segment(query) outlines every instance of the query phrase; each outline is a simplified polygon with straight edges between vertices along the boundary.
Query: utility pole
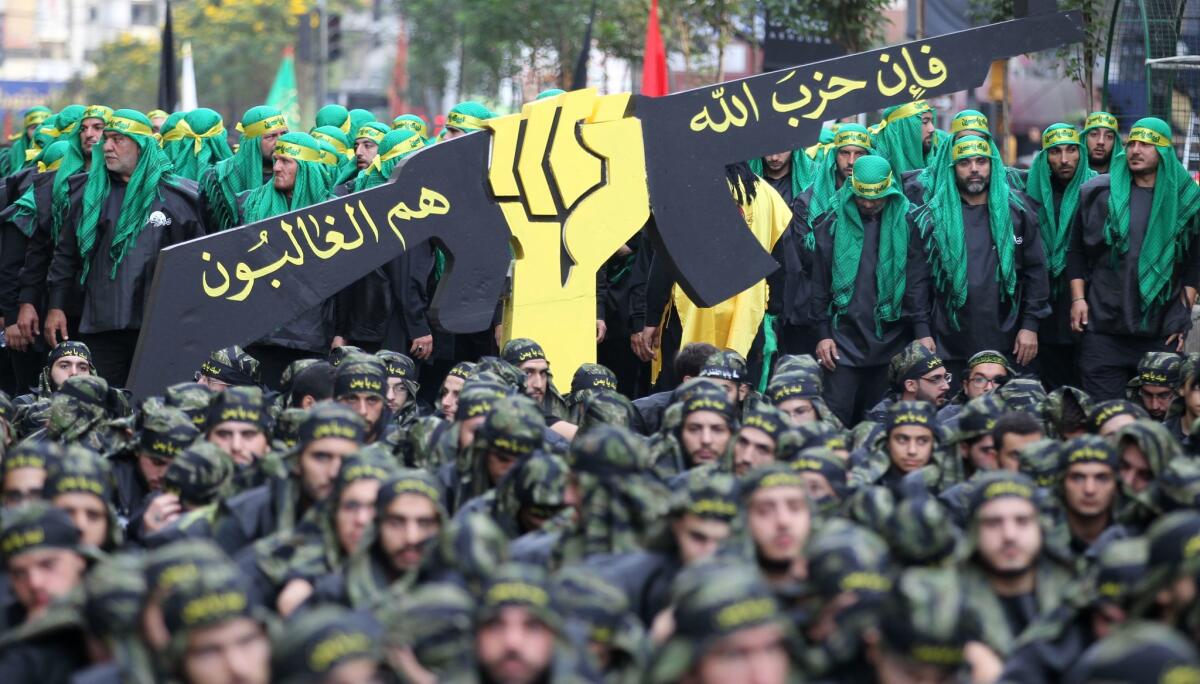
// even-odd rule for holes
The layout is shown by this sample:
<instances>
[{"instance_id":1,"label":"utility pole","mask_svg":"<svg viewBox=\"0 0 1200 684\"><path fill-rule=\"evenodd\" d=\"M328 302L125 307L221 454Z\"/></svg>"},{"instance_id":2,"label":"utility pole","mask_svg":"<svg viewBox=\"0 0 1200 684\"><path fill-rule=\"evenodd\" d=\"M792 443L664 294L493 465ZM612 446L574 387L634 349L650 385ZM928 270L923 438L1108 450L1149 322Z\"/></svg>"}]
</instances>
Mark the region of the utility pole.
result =
<instances>
[{"instance_id":1,"label":"utility pole","mask_svg":"<svg viewBox=\"0 0 1200 684\"><path fill-rule=\"evenodd\" d=\"M317 11L319 20L317 42L315 53L315 89L316 99L314 113L328 103L327 82L328 47L328 17L327 0L317 0Z\"/></svg>"}]
</instances>

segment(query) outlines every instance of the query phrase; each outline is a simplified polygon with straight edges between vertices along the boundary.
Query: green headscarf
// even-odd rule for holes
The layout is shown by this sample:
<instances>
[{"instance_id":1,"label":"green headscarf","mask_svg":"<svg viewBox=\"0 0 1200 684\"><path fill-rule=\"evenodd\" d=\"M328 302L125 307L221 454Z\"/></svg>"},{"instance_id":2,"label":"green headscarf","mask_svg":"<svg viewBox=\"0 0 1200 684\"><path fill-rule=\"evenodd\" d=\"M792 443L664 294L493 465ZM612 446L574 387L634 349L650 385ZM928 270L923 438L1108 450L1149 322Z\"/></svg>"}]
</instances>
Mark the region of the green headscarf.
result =
<instances>
[{"instance_id":1,"label":"green headscarf","mask_svg":"<svg viewBox=\"0 0 1200 684\"><path fill-rule=\"evenodd\" d=\"M1014 297L1016 284L1015 253L1010 206L1011 199L1005 171L995 147L990 141L976 135L967 135L947 146L951 151L949 161L940 167L933 188L933 197L921 210L917 220L921 229L922 239L926 239L936 287L945 295L949 322L958 330L957 312L965 304L968 294L966 244L960 196L953 167L958 161L977 156L988 156L992 162L988 199L990 232L998 257L997 277L1003 299Z\"/></svg>"},{"instance_id":2,"label":"green headscarf","mask_svg":"<svg viewBox=\"0 0 1200 684\"><path fill-rule=\"evenodd\" d=\"M853 296L863 248L864 230L855 197L873 200L888 198L881 215L878 257L876 266L877 302L874 313L877 337L882 339L883 324L900 319L906 283L909 202L899 188L891 166L883 157L869 155L857 159L853 168L853 177L837 191L836 220L833 224L832 295L830 309L836 327L838 318L845 312Z\"/></svg>"},{"instance_id":3,"label":"green headscarf","mask_svg":"<svg viewBox=\"0 0 1200 684\"><path fill-rule=\"evenodd\" d=\"M867 129L859 124L842 124L838 129L831 144L816 171L811 184L811 197L807 219L811 228L822 215L836 208L839 202L837 155L838 151L844 147L855 146L863 148L870 154L874 152L873 140Z\"/></svg>"},{"instance_id":4,"label":"green headscarf","mask_svg":"<svg viewBox=\"0 0 1200 684\"><path fill-rule=\"evenodd\" d=\"M275 143L274 156L294 159L298 165L294 187L290 203L285 195L276 190L270 180L250 191L244 203L245 223L249 224L324 201L333 197L328 185L326 172L322 167L327 163L323 160L326 155L313 137L303 132L290 132L279 137Z\"/></svg>"},{"instance_id":5,"label":"green headscarf","mask_svg":"<svg viewBox=\"0 0 1200 684\"><path fill-rule=\"evenodd\" d=\"M1187 240L1198 230L1195 214L1200 207L1200 189L1176 156L1172 144L1172 131L1167 123L1157 118L1149 117L1138 120L1130 130L1126 143L1137 141L1150 144L1157 148L1160 159L1151 210L1138 261L1138 276L1139 294L1144 315L1148 315L1153 306L1166 302L1173 294L1168 287ZM1110 168L1110 191L1105 229L1105 239L1115 255L1123 255L1128 251L1129 209L1132 179L1127 163L1112 164Z\"/></svg>"},{"instance_id":6,"label":"green headscarf","mask_svg":"<svg viewBox=\"0 0 1200 684\"><path fill-rule=\"evenodd\" d=\"M184 121L186 112L174 112L169 115L160 128L159 135L159 144L166 156L173 165L177 163L185 148L185 145L190 143L189 136L190 130Z\"/></svg>"},{"instance_id":7,"label":"green headscarf","mask_svg":"<svg viewBox=\"0 0 1200 684\"><path fill-rule=\"evenodd\" d=\"M105 132L113 131L131 138L140 148L138 163L128 183L119 216L116 220L109 249L113 264L109 277L115 279L116 272L125 257L134 246L145 224L154 201L161 198L160 182L174 182L171 164L160 150L149 120L143 113L129 109L116 110L106 123ZM77 232L79 252L84 265L80 283L85 282L90 270L91 254L96 242L98 222L103 204L109 193L110 181L104 164L102 145L94 145L92 166L100 172L90 173L84 189L82 214Z\"/></svg>"},{"instance_id":8,"label":"green headscarf","mask_svg":"<svg viewBox=\"0 0 1200 684\"><path fill-rule=\"evenodd\" d=\"M358 171L354 154L354 143L352 137L335 126L321 126L314 129L310 134L318 143L324 142L330 145L336 157L337 169L333 179L333 184L337 185L345 182L357 175ZM353 129L356 134L358 129Z\"/></svg>"},{"instance_id":9,"label":"green headscarf","mask_svg":"<svg viewBox=\"0 0 1200 684\"><path fill-rule=\"evenodd\" d=\"M962 110L951 121L951 131L946 135L951 144L939 144L931 150L930 161L920 173L918 179L923 191L922 204L927 204L933 199L935 187L942 169L948 164L952 165L951 156L953 148L953 137L960 133L973 133L991 142L991 137L988 120L983 114L975 110ZM998 158L999 153L992 142L993 151Z\"/></svg>"},{"instance_id":10,"label":"green headscarf","mask_svg":"<svg viewBox=\"0 0 1200 684\"><path fill-rule=\"evenodd\" d=\"M346 107L338 104L329 104L322 107L317 113L315 117L314 129L324 126L333 126L342 130L343 133L349 133L350 129L350 117L349 112Z\"/></svg>"},{"instance_id":11,"label":"green headscarf","mask_svg":"<svg viewBox=\"0 0 1200 684\"><path fill-rule=\"evenodd\" d=\"M226 132L221 115L209 108L200 108L187 113L177 125L175 130L186 129L179 156L175 161L177 175L194 180L199 180L207 169L214 164L234 156L226 139Z\"/></svg>"},{"instance_id":12,"label":"green headscarf","mask_svg":"<svg viewBox=\"0 0 1200 684\"><path fill-rule=\"evenodd\" d=\"M237 222L237 196L241 193L260 186L263 182L263 159L259 143L263 136L278 131L286 131L288 126L286 119L279 109L271 106L261 105L247 109L237 127L241 134L238 150L233 156L216 163L211 174L203 176L203 192L221 230L233 227Z\"/></svg>"},{"instance_id":13,"label":"green headscarf","mask_svg":"<svg viewBox=\"0 0 1200 684\"><path fill-rule=\"evenodd\" d=\"M52 215L51 234L53 242L56 243L61 232L62 223L68 211L69 187L69 178L83 170L84 164L81 138L83 121L95 118L106 122L112 116L112 109L103 105L92 105L82 109L79 119L79 125L61 138L67 141L70 147L56 175L52 188ZM103 141L95 143L102 147Z\"/></svg>"},{"instance_id":14,"label":"green headscarf","mask_svg":"<svg viewBox=\"0 0 1200 684\"><path fill-rule=\"evenodd\" d=\"M475 101L466 101L457 104L448 112L445 125L438 137L443 139L448 128L454 128L468 133L484 129L484 121L497 116L485 106Z\"/></svg>"},{"instance_id":15,"label":"green headscarf","mask_svg":"<svg viewBox=\"0 0 1200 684\"><path fill-rule=\"evenodd\" d=\"M369 167L362 172L355 181L355 192L366 189L388 182L397 163L425 146L425 139L406 127L390 131L378 144L378 154Z\"/></svg>"},{"instance_id":16,"label":"green headscarf","mask_svg":"<svg viewBox=\"0 0 1200 684\"><path fill-rule=\"evenodd\" d=\"M811 185L813 177L816 173L818 166L806 153L804 149L792 150L792 163L791 172L793 197L798 196ZM748 161L751 171L760 177L764 177L764 164L762 158L757 158Z\"/></svg>"},{"instance_id":17,"label":"green headscarf","mask_svg":"<svg viewBox=\"0 0 1200 684\"><path fill-rule=\"evenodd\" d=\"M1119 124L1117 118L1110 113L1102 111L1097 111L1089 114L1086 119L1081 133L1081 137L1085 137L1092 130L1100 128L1111 130L1116 137L1118 142L1120 142ZM1119 144L1115 146L1114 153L1116 152L1116 148L1120 148Z\"/></svg>"},{"instance_id":18,"label":"green headscarf","mask_svg":"<svg viewBox=\"0 0 1200 684\"><path fill-rule=\"evenodd\" d=\"M402 114L393 119L392 126L393 129L407 128L413 131L423 138L429 138L430 132L428 123L421 117L415 114Z\"/></svg>"},{"instance_id":19,"label":"green headscarf","mask_svg":"<svg viewBox=\"0 0 1200 684\"><path fill-rule=\"evenodd\" d=\"M1032 161L1026 184L1026 194L1040 204L1040 228L1047 261L1047 268L1052 281L1058 278L1065 267L1070 237L1070 226L1078 205L1080 185L1096 175L1087 164L1086 152L1074 127L1065 123L1056 123L1046 128L1042 136L1042 149ZM1063 192L1063 198L1058 214L1054 213L1053 192L1047 151L1054 146L1073 145L1081 150L1080 162L1073 177Z\"/></svg>"},{"instance_id":20,"label":"green headscarf","mask_svg":"<svg viewBox=\"0 0 1200 684\"><path fill-rule=\"evenodd\" d=\"M357 108L349 110L348 115L350 123L349 130L345 131L347 137L353 139L357 131L368 123L376 121L376 117L371 111L364 109Z\"/></svg>"},{"instance_id":21,"label":"green headscarf","mask_svg":"<svg viewBox=\"0 0 1200 684\"><path fill-rule=\"evenodd\" d=\"M876 153L888 160L897 174L926 167L927 161L923 145L921 117L926 112L932 112L931 108L926 102L918 100L907 104L890 107L883 111L883 120L872 129L876 144Z\"/></svg>"},{"instance_id":22,"label":"green headscarf","mask_svg":"<svg viewBox=\"0 0 1200 684\"><path fill-rule=\"evenodd\" d=\"M31 185L14 203L16 207L10 220L27 238L31 236L35 225L34 220L37 210L34 189ZM39 173L57 173L61 167L63 159L69 149L69 143L64 140L57 140L43 149L35 161Z\"/></svg>"},{"instance_id":23,"label":"green headscarf","mask_svg":"<svg viewBox=\"0 0 1200 684\"><path fill-rule=\"evenodd\" d=\"M6 168L4 169L5 175L12 173L26 166L26 151L32 142L32 136L26 132L29 127L40 124L52 115L51 109L45 106L39 105L24 111L22 129L11 137L13 143L8 152Z\"/></svg>"}]
</instances>

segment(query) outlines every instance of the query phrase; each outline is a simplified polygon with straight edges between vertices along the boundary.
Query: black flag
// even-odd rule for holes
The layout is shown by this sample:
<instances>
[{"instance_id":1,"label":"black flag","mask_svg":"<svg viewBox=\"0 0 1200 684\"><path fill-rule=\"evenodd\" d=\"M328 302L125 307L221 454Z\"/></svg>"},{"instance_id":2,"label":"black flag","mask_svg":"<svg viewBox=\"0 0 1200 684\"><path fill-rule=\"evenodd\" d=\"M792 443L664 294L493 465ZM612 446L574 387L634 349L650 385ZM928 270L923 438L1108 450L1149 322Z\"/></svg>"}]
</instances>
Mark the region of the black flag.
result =
<instances>
[{"instance_id":1,"label":"black flag","mask_svg":"<svg viewBox=\"0 0 1200 684\"><path fill-rule=\"evenodd\" d=\"M165 4L165 19L162 31L159 82L157 104L158 108L168 112L172 111L176 108L178 88L172 23L171 6L169 0Z\"/></svg>"},{"instance_id":2,"label":"black flag","mask_svg":"<svg viewBox=\"0 0 1200 684\"><path fill-rule=\"evenodd\" d=\"M589 60L593 29L597 6L596 0L592 0L588 23L585 32L583 41L574 72L571 90L579 90L587 87L587 69Z\"/></svg>"}]
</instances>

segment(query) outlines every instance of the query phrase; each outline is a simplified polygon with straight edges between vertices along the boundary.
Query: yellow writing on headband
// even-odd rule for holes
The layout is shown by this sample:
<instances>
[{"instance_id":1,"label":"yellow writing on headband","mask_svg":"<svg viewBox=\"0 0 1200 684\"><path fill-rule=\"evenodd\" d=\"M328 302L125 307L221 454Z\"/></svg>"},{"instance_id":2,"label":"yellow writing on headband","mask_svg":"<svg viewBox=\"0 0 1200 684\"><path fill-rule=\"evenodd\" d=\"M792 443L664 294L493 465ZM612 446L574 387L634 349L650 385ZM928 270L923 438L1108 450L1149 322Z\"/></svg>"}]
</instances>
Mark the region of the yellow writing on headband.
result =
<instances>
[{"instance_id":1,"label":"yellow writing on headband","mask_svg":"<svg viewBox=\"0 0 1200 684\"><path fill-rule=\"evenodd\" d=\"M135 120L123 117L113 117L106 122L106 130L112 130L125 135L137 135L149 137L156 136L150 126Z\"/></svg>"},{"instance_id":2,"label":"yellow writing on headband","mask_svg":"<svg viewBox=\"0 0 1200 684\"><path fill-rule=\"evenodd\" d=\"M469 129L476 130L484 128L485 125L482 119L456 112L450 112L447 117L446 126L462 129Z\"/></svg>"},{"instance_id":3,"label":"yellow writing on headband","mask_svg":"<svg viewBox=\"0 0 1200 684\"><path fill-rule=\"evenodd\" d=\"M1127 142L1137 141L1149 144L1158 147L1169 147L1171 144L1170 138L1145 127L1134 127L1130 132Z\"/></svg>"},{"instance_id":4,"label":"yellow writing on headband","mask_svg":"<svg viewBox=\"0 0 1200 684\"><path fill-rule=\"evenodd\" d=\"M888 176L880 182L871 184L862 182L852 177L852 188L855 194L868 199L871 199L879 196L891 186L893 175L889 172Z\"/></svg>"},{"instance_id":5,"label":"yellow writing on headband","mask_svg":"<svg viewBox=\"0 0 1200 684\"><path fill-rule=\"evenodd\" d=\"M954 162L968 157L979 156L991 156L991 149L990 144L985 141L971 140L972 141L961 142L954 145L952 155Z\"/></svg>"},{"instance_id":6,"label":"yellow writing on headband","mask_svg":"<svg viewBox=\"0 0 1200 684\"><path fill-rule=\"evenodd\" d=\"M954 134L969 130L978 131L986 133L990 133L988 121L986 117L978 115L968 115L954 119L951 124L951 133Z\"/></svg>"},{"instance_id":7,"label":"yellow writing on headband","mask_svg":"<svg viewBox=\"0 0 1200 684\"><path fill-rule=\"evenodd\" d=\"M862 147L869 150L872 148L870 135L859 131L849 130L837 133L833 142L834 147L840 147L852 145Z\"/></svg>"},{"instance_id":8,"label":"yellow writing on headband","mask_svg":"<svg viewBox=\"0 0 1200 684\"><path fill-rule=\"evenodd\" d=\"M261 137L275 131L284 130L288 130L288 125L284 116L280 115L274 115L252 124L246 125L238 124L237 129L242 132L243 136L250 138L254 138Z\"/></svg>"},{"instance_id":9,"label":"yellow writing on headband","mask_svg":"<svg viewBox=\"0 0 1200 684\"><path fill-rule=\"evenodd\" d=\"M1090 128L1108 128L1114 131L1118 131L1118 122L1115 116L1104 112L1097 112L1088 116L1085 122L1085 129Z\"/></svg>"},{"instance_id":10,"label":"yellow writing on headband","mask_svg":"<svg viewBox=\"0 0 1200 684\"><path fill-rule=\"evenodd\" d=\"M1061 128L1047 131L1043 133L1042 140L1042 148L1047 149L1056 145L1065 144L1080 144L1080 140L1078 132L1073 128Z\"/></svg>"},{"instance_id":11,"label":"yellow writing on headband","mask_svg":"<svg viewBox=\"0 0 1200 684\"><path fill-rule=\"evenodd\" d=\"M359 129L356 135L356 140L359 139L365 138L377 143L381 141L385 134L382 132L372 127L364 126Z\"/></svg>"},{"instance_id":12,"label":"yellow writing on headband","mask_svg":"<svg viewBox=\"0 0 1200 684\"><path fill-rule=\"evenodd\" d=\"M902 106L890 113L885 120L888 123L901 119L931 111L931 107L924 100L918 100Z\"/></svg>"},{"instance_id":13,"label":"yellow writing on headband","mask_svg":"<svg viewBox=\"0 0 1200 684\"><path fill-rule=\"evenodd\" d=\"M282 141L276 141L273 150L274 154L279 157L289 158L298 161L318 163L327 163L328 154L322 151L293 143Z\"/></svg>"}]
</instances>

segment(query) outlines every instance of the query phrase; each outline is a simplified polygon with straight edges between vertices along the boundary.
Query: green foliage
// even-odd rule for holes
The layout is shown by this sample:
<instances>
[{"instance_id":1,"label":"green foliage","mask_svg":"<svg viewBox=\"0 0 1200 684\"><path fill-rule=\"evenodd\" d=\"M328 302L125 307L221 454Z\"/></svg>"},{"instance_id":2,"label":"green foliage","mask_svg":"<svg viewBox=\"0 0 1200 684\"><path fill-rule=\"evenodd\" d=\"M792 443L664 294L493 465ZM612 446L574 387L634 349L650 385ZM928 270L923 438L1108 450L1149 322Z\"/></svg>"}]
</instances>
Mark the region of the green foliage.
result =
<instances>
[{"instance_id":1,"label":"green foliage","mask_svg":"<svg viewBox=\"0 0 1200 684\"><path fill-rule=\"evenodd\" d=\"M826 25L828 36L851 53L863 51L883 43L888 23L883 11L892 5L891 0L841 0L834 2L827 0L764 0L763 4L774 20L798 30L808 29L815 23Z\"/></svg>"}]
</instances>

